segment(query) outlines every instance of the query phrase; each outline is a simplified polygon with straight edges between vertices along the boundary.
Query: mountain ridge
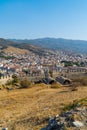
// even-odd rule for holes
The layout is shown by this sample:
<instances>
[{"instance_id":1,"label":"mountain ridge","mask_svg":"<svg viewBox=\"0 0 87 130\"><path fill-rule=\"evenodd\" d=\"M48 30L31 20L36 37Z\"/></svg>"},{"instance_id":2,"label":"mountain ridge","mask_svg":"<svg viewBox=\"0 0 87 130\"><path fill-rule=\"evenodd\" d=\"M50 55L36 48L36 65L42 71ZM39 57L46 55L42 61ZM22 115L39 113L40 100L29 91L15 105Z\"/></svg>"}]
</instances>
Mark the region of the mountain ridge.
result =
<instances>
[{"instance_id":1,"label":"mountain ridge","mask_svg":"<svg viewBox=\"0 0 87 130\"><path fill-rule=\"evenodd\" d=\"M7 48L5 47L12 46L17 47L21 49L27 49L36 53L43 54L41 53L45 53L46 50L51 50L55 51L56 50L69 51L77 53L80 53L87 54L87 41L83 40L77 40L58 38L46 38L34 39L30 40L26 39L22 40L12 39L6 39L0 38L0 46L2 46L2 48Z\"/></svg>"},{"instance_id":2,"label":"mountain ridge","mask_svg":"<svg viewBox=\"0 0 87 130\"><path fill-rule=\"evenodd\" d=\"M27 40L29 39L20 40L22 39L13 39L15 40L9 39L12 41L20 43L24 43L36 45L42 47L49 49L56 50L70 50L74 52L81 53L86 53L87 55L87 41L85 40L74 40L70 39L58 38L52 38L46 37L48 38L43 38L33 39Z\"/></svg>"}]
</instances>

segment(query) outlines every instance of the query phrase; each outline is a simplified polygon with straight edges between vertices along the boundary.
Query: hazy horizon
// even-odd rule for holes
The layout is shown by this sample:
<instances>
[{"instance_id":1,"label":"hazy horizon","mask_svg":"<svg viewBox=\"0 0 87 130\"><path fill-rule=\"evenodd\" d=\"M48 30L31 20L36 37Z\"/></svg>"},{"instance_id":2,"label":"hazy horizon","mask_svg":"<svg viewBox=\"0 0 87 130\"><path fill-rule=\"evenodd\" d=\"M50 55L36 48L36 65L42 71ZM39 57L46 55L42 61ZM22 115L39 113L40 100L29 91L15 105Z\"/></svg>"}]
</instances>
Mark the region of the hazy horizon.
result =
<instances>
[{"instance_id":1,"label":"hazy horizon","mask_svg":"<svg viewBox=\"0 0 87 130\"><path fill-rule=\"evenodd\" d=\"M58 37L42 37L30 38L18 38L14 37L16 38L8 37L10 38L0 37L0 39L13 40L13 39L16 40L30 40L43 39L47 39L45 38L52 39L59 39L72 40L78 40L76 41L80 40L83 41L87 41L87 39L74 39L70 38Z\"/></svg>"}]
</instances>

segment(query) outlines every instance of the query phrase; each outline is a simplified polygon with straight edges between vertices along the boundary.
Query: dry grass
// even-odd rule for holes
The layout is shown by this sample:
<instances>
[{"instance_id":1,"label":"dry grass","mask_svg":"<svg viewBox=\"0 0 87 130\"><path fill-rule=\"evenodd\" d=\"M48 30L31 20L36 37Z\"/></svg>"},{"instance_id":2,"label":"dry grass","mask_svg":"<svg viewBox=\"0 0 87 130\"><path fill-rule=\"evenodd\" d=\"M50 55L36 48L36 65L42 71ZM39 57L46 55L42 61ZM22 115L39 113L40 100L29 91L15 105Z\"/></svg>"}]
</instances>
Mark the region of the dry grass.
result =
<instances>
[{"instance_id":1,"label":"dry grass","mask_svg":"<svg viewBox=\"0 0 87 130\"><path fill-rule=\"evenodd\" d=\"M83 98L86 98L87 94L87 87L80 87L79 86L78 91L70 91L70 88L64 87L63 87L56 89L51 89L49 85L47 86L43 84L42 85L36 85L35 87L27 89L14 90L10 91L2 90L0 92L0 126L9 128L9 130L29 130L40 130L40 128L46 124L46 119L50 116L52 116L60 113L62 109L66 104L73 103L74 100L79 100Z\"/></svg>"},{"instance_id":2,"label":"dry grass","mask_svg":"<svg viewBox=\"0 0 87 130\"><path fill-rule=\"evenodd\" d=\"M64 106L63 111L68 111L74 108L79 104L82 106L86 106L87 108L87 97L79 100L76 100L72 103L70 103Z\"/></svg>"},{"instance_id":3,"label":"dry grass","mask_svg":"<svg viewBox=\"0 0 87 130\"><path fill-rule=\"evenodd\" d=\"M63 86L59 83L52 83L54 84L50 85L51 88L56 88L54 89L60 88Z\"/></svg>"},{"instance_id":4,"label":"dry grass","mask_svg":"<svg viewBox=\"0 0 87 130\"><path fill-rule=\"evenodd\" d=\"M18 54L22 54L29 53L29 51L25 49L16 48L11 46L8 46L8 48L4 49L3 52L11 54L15 53Z\"/></svg>"},{"instance_id":5,"label":"dry grass","mask_svg":"<svg viewBox=\"0 0 87 130\"><path fill-rule=\"evenodd\" d=\"M85 77L78 77L73 80L73 81L75 85L80 86L87 86L87 78Z\"/></svg>"}]
</instances>

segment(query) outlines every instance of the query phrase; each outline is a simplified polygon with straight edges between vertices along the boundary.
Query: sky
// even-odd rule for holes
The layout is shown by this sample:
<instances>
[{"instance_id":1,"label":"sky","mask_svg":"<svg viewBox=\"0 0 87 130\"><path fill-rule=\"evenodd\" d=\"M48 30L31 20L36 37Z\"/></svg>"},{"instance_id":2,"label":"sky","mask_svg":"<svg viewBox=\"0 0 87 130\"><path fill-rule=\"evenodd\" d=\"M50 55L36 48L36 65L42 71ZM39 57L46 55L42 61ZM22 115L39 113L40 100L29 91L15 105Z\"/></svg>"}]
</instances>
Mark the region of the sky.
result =
<instances>
[{"instance_id":1,"label":"sky","mask_svg":"<svg viewBox=\"0 0 87 130\"><path fill-rule=\"evenodd\" d=\"M87 0L0 0L0 37L3 38L7 38L26 39L31 39L47 37L61 38L74 39L78 39L87 40Z\"/></svg>"}]
</instances>

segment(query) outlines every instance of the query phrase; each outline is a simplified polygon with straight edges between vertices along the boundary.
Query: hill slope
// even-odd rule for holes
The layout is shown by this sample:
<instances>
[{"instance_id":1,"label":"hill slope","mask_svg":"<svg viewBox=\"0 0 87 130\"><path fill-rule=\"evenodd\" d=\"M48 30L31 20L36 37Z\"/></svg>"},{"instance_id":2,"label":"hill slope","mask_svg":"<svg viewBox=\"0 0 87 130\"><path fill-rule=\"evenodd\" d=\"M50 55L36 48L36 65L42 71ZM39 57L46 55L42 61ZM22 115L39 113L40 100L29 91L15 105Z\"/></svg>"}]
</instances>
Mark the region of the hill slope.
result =
<instances>
[{"instance_id":1,"label":"hill slope","mask_svg":"<svg viewBox=\"0 0 87 130\"><path fill-rule=\"evenodd\" d=\"M11 41L1 38L0 39L0 48L3 48L1 49L6 48L10 45L12 45L16 43L12 41Z\"/></svg>"},{"instance_id":2,"label":"hill slope","mask_svg":"<svg viewBox=\"0 0 87 130\"><path fill-rule=\"evenodd\" d=\"M10 41L10 40L2 39L2 38L0 38L0 48L1 48L1 50L5 49L5 51L9 50L9 48L8 47L10 46L10 51L15 50L12 47L19 48L22 49L22 52L24 48L27 51L27 50L33 53L38 54L38 55L45 55L46 54L46 52L49 52L46 49L42 48L35 45L32 45L32 44L27 44L27 43L20 43L20 44L17 41ZM6 50L7 47L8 49ZM17 50L18 50L18 49Z\"/></svg>"},{"instance_id":3,"label":"hill slope","mask_svg":"<svg viewBox=\"0 0 87 130\"><path fill-rule=\"evenodd\" d=\"M16 48L11 46L6 47L8 48L3 49L3 52L11 54L17 53L15 54L22 54L20 55L25 54L27 54L25 53L29 54L29 51L25 49Z\"/></svg>"},{"instance_id":4,"label":"hill slope","mask_svg":"<svg viewBox=\"0 0 87 130\"><path fill-rule=\"evenodd\" d=\"M81 40L72 40L60 38L41 38L41 39L27 40L18 40L14 39L10 41L15 41L19 43L26 43L35 45L50 49L55 50L59 49L66 50L71 50L78 53L87 53L87 41Z\"/></svg>"},{"instance_id":5,"label":"hill slope","mask_svg":"<svg viewBox=\"0 0 87 130\"><path fill-rule=\"evenodd\" d=\"M50 116L52 116L60 113L60 112L62 108L63 107L68 104L71 103L77 99L77 100L82 99L87 97L87 87L80 87L79 86L78 91L75 91L71 92L69 88L65 87L65 88L54 89L48 88L45 86L42 87L38 86L36 87L32 87L34 88L16 90L8 92L4 90L2 91L0 91L0 115L1 119L0 126L6 127L10 127L7 129L12 130L33 130L40 130L45 124L44 119L46 119Z\"/></svg>"}]
</instances>

